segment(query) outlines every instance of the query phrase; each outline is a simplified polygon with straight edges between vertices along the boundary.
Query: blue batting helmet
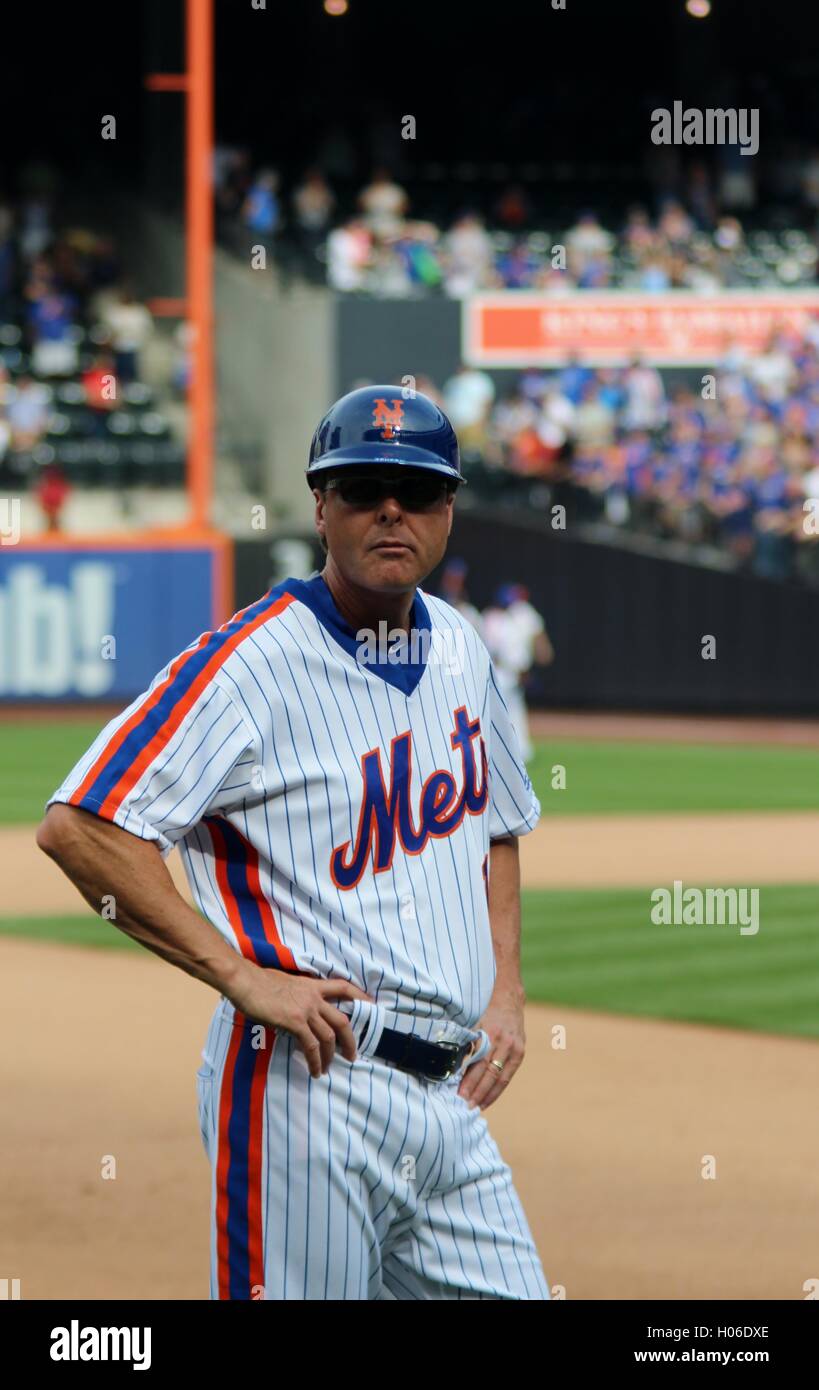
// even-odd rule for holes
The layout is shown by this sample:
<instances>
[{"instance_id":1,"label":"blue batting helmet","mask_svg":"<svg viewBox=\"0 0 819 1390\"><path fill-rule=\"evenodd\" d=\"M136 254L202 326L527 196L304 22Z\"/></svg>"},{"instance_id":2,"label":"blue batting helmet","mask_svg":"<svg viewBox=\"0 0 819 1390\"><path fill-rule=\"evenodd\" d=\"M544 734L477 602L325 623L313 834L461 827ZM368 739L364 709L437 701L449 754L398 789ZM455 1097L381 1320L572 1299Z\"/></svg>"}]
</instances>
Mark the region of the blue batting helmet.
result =
<instances>
[{"instance_id":1,"label":"blue batting helmet","mask_svg":"<svg viewBox=\"0 0 819 1390\"><path fill-rule=\"evenodd\" d=\"M417 391L405 396L403 388L390 385L373 385L352 391L334 404L320 422L312 439L306 476L311 487L322 471L353 466L381 466L390 464L418 468L437 473L457 483L466 481L461 472L457 438L448 417L430 398Z\"/></svg>"}]
</instances>

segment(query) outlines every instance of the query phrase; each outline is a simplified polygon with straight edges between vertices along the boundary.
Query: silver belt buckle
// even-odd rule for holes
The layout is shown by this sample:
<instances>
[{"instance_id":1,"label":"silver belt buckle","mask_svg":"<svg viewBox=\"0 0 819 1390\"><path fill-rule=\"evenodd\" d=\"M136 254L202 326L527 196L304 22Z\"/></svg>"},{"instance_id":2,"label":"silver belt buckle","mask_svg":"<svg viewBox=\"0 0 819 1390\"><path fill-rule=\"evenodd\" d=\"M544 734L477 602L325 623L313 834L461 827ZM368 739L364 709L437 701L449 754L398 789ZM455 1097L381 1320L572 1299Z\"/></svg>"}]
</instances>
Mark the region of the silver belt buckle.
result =
<instances>
[{"instance_id":1,"label":"silver belt buckle","mask_svg":"<svg viewBox=\"0 0 819 1390\"><path fill-rule=\"evenodd\" d=\"M442 1077L433 1077L427 1075L427 1079L432 1080L446 1079L453 1075L457 1069L458 1065L456 1058L461 1046L455 1042L447 1041L440 1041L436 1040L435 1046L452 1055L451 1064L445 1072Z\"/></svg>"}]
</instances>

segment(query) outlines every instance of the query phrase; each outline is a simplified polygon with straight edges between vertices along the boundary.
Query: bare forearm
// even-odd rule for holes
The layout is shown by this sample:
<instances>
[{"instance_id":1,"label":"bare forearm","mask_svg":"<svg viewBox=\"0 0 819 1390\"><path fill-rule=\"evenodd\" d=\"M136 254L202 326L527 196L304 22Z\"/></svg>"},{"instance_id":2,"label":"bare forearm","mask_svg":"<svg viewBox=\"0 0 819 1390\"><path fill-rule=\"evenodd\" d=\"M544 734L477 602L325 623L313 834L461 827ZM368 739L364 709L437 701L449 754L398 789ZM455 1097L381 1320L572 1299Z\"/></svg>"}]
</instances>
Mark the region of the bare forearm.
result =
<instances>
[{"instance_id":1,"label":"bare forearm","mask_svg":"<svg viewBox=\"0 0 819 1390\"><path fill-rule=\"evenodd\" d=\"M493 841L490 846L489 881L489 913L496 963L496 987L523 993L520 968L520 874L518 841L516 836L501 840Z\"/></svg>"},{"instance_id":2,"label":"bare forearm","mask_svg":"<svg viewBox=\"0 0 819 1390\"><path fill-rule=\"evenodd\" d=\"M58 804L51 807L37 834L38 845L56 862L93 909L152 952L223 993L227 993L245 964L220 933L182 899L155 844L141 839L104 820L77 809Z\"/></svg>"}]
</instances>

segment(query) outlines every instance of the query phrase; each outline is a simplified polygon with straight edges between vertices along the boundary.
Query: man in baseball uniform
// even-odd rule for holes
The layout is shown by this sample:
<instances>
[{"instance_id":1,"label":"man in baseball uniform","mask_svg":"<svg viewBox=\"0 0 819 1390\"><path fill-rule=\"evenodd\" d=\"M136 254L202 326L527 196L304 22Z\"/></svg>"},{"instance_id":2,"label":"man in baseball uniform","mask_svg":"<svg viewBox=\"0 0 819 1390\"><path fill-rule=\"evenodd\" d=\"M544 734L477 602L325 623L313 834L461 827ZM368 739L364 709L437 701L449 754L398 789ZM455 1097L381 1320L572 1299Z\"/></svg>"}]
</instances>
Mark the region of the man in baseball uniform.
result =
<instances>
[{"instance_id":1,"label":"man in baseball uniform","mask_svg":"<svg viewBox=\"0 0 819 1390\"><path fill-rule=\"evenodd\" d=\"M484 1112L510 1083L524 1053L517 837L534 827L540 812L484 645L465 618L417 586L444 556L461 475L456 435L439 407L422 395L387 386L356 390L334 405L315 431L307 473L326 564L308 579L287 579L216 631L203 634L157 675L147 692L108 725L52 798L37 839L98 911L104 895L114 895L117 926L157 954L214 988L219 994L198 1074L200 1127L212 1168L211 1297L223 1299L549 1299L547 1283L510 1174L488 1130ZM178 846L199 913L179 896L163 861Z\"/></svg>"}]
</instances>

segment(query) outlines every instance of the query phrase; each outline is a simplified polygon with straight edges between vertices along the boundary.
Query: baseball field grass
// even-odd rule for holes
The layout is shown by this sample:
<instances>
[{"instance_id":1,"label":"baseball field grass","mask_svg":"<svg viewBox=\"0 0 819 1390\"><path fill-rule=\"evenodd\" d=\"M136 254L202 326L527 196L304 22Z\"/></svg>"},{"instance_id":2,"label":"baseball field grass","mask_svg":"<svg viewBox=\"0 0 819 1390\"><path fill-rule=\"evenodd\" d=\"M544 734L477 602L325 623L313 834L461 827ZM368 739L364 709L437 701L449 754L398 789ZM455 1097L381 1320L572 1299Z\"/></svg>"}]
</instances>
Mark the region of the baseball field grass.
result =
<instances>
[{"instance_id":1,"label":"baseball field grass","mask_svg":"<svg viewBox=\"0 0 819 1390\"><path fill-rule=\"evenodd\" d=\"M819 753L817 749L736 744L559 740L538 742L529 770L544 815L741 811L812 810L819 808ZM560 774L552 769L565 767L565 789L559 789Z\"/></svg>"},{"instance_id":2,"label":"baseball field grass","mask_svg":"<svg viewBox=\"0 0 819 1390\"><path fill-rule=\"evenodd\" d=\"M738 926L659 926L651 924L648 888L530 889L523 894L523 970L529 1000L630 1015L681 1020L808 1038L819 1037L816 985L819 972L819 845L815 884L764 884L760 886L758 934L742 934ZM819 803L819 750L734 743L729 745L560 739L539 742L529 770L545 816L576 815L581 838L583 815L816 810ZM0 724L0 826L37 823L47 798L99 730L98 722L81 720ZM49 917L4 915L0 906L0 935L122 950L141 950L115 928L88 913ZM566 769L566 789L552 786L555 767Z\"/></svg>"},{"instance_id":3,"label":"baseball field grass","mask_svg":"<svg viewBox=\"0 0 819 1390\"><path fill-rule=\"evenodd\" d=\"M738 925L661 926L652 924L650 891L637 889L592 891L527 891L523 896L522 965L528 999L624 1014L658 1017L806 1037L819 1037L819 1013L816 982L819 977L819 885L775 885L759 886L759 932L742 936Z\"/></svg>"},{"instance_id":4,"label":"baseball field grass","mask_svg":"<svg viewBox=\"0 0 819 1390\"><path fill-rule=\"evenodd\" d=\"M558 739L539 742L529 770L544 815L755 810L803 810L819 808L819 749L734 744L728 745L656 742L585 741L581 739ZM0 764L4 771L0 787L0 824L34 824L40 819L45 801L99 732L99 724L85 719L65 722L0 723ZM556 788L554 768L565 768L565 788Z\"/></svg>"},{"instance_id":5,"label":"baseball field grass","mask_svg":"<svg viewBox=\"0 0 819 1390\"><path fill-rule=\"evenodd\" d=\"M651 924L649 892L645 890L561 891L528 891L523 893L523 973L529 1001L568 1005L612 1013L681 1020L803 1037L819 1037L816 981L819 976L819 885L762 885L759 898L760 930L756 935L741 935L738 926L658 926ZM0 918L0 935L109 949L141 951L126 935L91 914L40 918Z\"/></svg>"}]
</instances>

